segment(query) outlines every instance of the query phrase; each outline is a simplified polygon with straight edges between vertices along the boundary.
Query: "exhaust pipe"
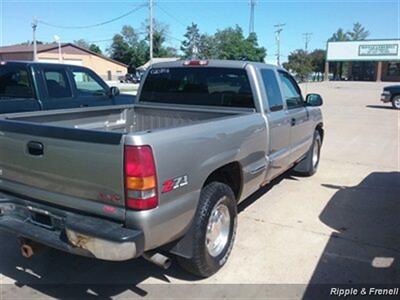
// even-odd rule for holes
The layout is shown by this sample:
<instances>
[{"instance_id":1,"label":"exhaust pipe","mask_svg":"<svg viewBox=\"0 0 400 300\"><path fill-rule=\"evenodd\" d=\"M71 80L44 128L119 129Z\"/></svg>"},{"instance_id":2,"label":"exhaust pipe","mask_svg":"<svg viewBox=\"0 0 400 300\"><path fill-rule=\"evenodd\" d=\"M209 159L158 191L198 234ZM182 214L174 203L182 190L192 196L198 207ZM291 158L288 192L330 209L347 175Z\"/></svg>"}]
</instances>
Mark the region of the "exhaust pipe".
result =
<instances>
[{"instance_id":1,"label":"exhaust pipe","mask_svg":"<svg viewBox=\"0 0 400 300\"><path fill-rule=\"evenodd\" d=\"M160 253L154 252L147 252L142 255L143 257L144 258L150 262L151 262L158 266L164 268L162 269L167 269L171 266L171 262L170 258L167 257Z\"/></svg>"},{"instance_id":2,"label":"exhaust pipe","mask_svg":"<svg viewBox=\"0 0 400 300\"><path fill-rule=\"evenodd\" d=\"M21 246L21 253L23 257L27 258L31 258L34 254L34 252L31 246L26 244L25 244Z\"/></svg>"}]
</instances>

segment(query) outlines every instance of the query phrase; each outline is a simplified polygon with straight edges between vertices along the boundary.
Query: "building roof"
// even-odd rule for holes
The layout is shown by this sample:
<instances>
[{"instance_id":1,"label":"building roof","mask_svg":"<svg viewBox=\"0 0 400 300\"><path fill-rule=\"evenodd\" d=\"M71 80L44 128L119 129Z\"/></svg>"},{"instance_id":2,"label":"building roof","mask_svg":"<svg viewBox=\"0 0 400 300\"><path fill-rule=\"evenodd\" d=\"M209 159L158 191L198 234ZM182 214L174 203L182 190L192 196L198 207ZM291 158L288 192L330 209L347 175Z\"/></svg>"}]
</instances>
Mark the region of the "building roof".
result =
<instances>
[{"instance_id":1,"label":"building roof","mask_svg":"<svg viewBox=\"0 0 400 300\"><path fill-rule=\"evenodd\" d=\"M8 46L0 47L0 54L13 53L28 53L33 52L33 45L31 44L23 44L19 45L12 45ZM94 52L90 50L76 45L72 43L65 43L61 44L62 49L63 48L68 46L76 48L80 50L99 57L125 67L129 66L125 64L112 59L98 53ZM37 44L37 53L41 53L56 49L58 48L58 44L54 43L50 44Z\"/></svg>"},{"instance_id":2,"label":"building roof","mask_svg":"<svg viewBox=\"0 0 400 300\"><path fill-rule=\"evenodd\" d=\"M153 64L157 63L170 62L177 61L181 59L177 57L164 57L162 58L153 58L152 63ZM143 70L143 71L149 68L151 64L150 59L149 61L142 65L137 68L139 70Z\"/></svg>"}]
</instances>

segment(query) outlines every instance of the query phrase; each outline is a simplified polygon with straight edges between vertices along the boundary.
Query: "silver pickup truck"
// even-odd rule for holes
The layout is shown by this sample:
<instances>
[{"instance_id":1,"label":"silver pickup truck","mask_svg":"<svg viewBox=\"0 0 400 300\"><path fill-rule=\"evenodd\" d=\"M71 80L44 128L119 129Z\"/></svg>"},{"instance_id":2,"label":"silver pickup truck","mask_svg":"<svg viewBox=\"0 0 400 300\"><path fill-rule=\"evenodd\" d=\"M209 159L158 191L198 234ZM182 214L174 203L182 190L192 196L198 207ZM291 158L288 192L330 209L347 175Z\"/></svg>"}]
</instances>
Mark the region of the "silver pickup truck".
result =
<instances>
[{"instance_id":1,"label":"silver pickup truck","mask_svg":"<svg viewBox=\"0 0 400 300\"><path fill-rule=\"evenodd\" d=\"M303 175L310 176L314 174L318 166L324 132L320 108L323 99L317 94L309 94L304 100L296 81L283 69L260 63L233 61L198 61L194 60L155 64L149 69L138 92L136 104L131 105L23 113L2 116L0 123L0 228L14 233L20 237L22 254L27 257L32 256L39 243L71 253L106 260L127 260L141 256L163 267L169 267L169 256L174 256L182 267L194 274L204 277L214 274L225 264L234 243L237 220L237 204L290 168Z\"/></svg>"}]
</instances>

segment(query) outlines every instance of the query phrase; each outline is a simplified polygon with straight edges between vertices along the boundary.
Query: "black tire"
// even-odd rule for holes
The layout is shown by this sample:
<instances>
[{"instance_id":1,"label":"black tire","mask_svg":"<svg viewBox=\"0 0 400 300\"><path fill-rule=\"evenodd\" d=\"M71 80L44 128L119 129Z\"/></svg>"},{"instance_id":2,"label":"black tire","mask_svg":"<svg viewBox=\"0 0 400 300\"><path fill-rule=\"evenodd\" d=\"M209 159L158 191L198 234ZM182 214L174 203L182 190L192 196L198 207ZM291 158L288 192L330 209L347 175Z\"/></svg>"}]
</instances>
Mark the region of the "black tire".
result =
<instances>
[{"instance_id":1,"label":"black tire","mask_svg":"<svg viewBox=\"0 0 400 300\"><path fill-rule=\"evenodd\" d=\"M237 220L237 203L233 192L231 188L225 184L217 182L212 182L202 189L197 210L193 222L193 256L190 260L182 257L177 257L178 262L181 267L187 271L199 277L208 277L219 271L226 262L229 256L233 246L236 232ZM228 239L221 253L215 256L210 255L206 245L206 235L208 223L212 212L217 205L222 204L228 208L230 219Z\"/></svg>"},{"instance_id":2,"label":"black tire","mask_svg":"<svg viewBox=\"0 0 400 300\"><path fill-rule=\"evenodd\" d=\"M396 95L398 96L394 96L391 102L392 103L392 107L395 109L400 109L400 95Z\"/></svg>"},{"instance_id":3,"label":"black tire","mask_svg":"<svg viewBox=\"0 0 400 300\"><path fill-rule=\"evenodd\" d=\"M315 174L318 168L320 159L320 154L322 143L322 139L320 134L317 129L314 133L314 136L312 144L310 148L307 153L306 157L299 163L293 169L295 173L301 176L305 176L307 177L311 176ZM313 159L314 149L317 143L318 149L318 157L316 163Z\"/></svg>"}]
</instances>

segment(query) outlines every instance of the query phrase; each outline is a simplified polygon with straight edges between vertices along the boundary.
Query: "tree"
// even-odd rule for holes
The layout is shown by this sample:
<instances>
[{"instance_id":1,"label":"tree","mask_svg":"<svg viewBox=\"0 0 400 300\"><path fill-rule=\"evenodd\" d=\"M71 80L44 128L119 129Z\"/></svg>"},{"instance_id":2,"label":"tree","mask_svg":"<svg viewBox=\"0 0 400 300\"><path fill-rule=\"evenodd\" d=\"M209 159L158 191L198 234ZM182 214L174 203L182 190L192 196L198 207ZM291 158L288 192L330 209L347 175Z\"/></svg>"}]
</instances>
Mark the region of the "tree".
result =
<instances>
[{"instance_id":1,"label":"tree","mask_svg":"<svg viewBox=\"0 0 400 300\"><path fill-rule=\"evenodd\" d=\"M120 34L115 34L113 38L113 41L108 51L110 54L111 58L118 61L129 65L131 60L131 57L130 48L128 44L124 39L124 37Z\"/></svg>"},{"instance_id":2,"label":"tree","mask_svg":"<svg viewBox=\"0 0 400 300\"><path fill-rule=\"evenodd\" d=\"M126 64L132 67L136 67L144 64L148 59L149 46L145 40L139 40L139 34L130 26L127 25L123 26L120 34L114 35L112 44L107 50L110 54L111 58Z\"/></svg>"},{"instance_id":3,"label":"tree","mask_svg":"<svg viewBox=\"0 0 400 300\"><path fill-rule=\"evenodd\" d=\"M313 70L313 72L318 73L318 79L319 81L319 76L323 74L325 69L326 54L326 50L320 49L316 49L308 55L310 57Z\"/></svg>"},{"instance_id":4,"label":"tree","mask_svg":"<svg viewBox=\"0 0 400 300\"><path fill-rule=\"evenodd\" d=\"M198 49L197 57L201 59L214 59L218 58L218 57L215 38L213 35L203 34L200 37L200 39Z\"/></svg>"},{"instance_id":5,"label":"tree","mask_svg":"<svg viewBox=\"0 0 400 300\"><path fill-rule=\"evenodd\" d=\"M347 34L352 41L358 41L365 40L370 34L370 32L363 27L358 21L357 23L353 24L353 28L351 32L350 30Z\"/></svg>"},{"instance_id":6,"label":"tree","mask_svg":"<svg viewBox=\"0 0 400 300\"><path fill-rule=\"evenodd\" d=\"M193 23L191 25L187 27L186 32L184 35L185 40L183 41L182 42L181 47L180 47L183 52L183 57L188 58L195 56L198 54L202 37L200 34L197 24Z\"/></svg>"},{"instance_id":7,"label":"tree","mask_svg":"<svg viewBox=\"0 0 400 300\"><path fill-rule=\"evenodd\" d=\"M285 68L293 73L302 81L306 81L308 77L309 74L313 72L313 67L310 56L308 55L306 51L302 49L300 49L293 51L288 57L288 62L287 62L283 64L284 68Z\"/></svg>"},{"instance_id":8,"label":"tree","mask_svg":"<svg viewBox=\"0 0 400 300\"><path fill-rule=\"evenodd\" d=\"M244 38L243 31L237 24L235 28L229 27L223 30L218 30L214 36L214 39L216 47L216 55L218 59L240 60L259 61L263 61L266 55L266 49L258 46L257 37L255 33L250 34L248 38Z\"/></svg>"},{"instance_id":9,"label":"tree","mask_svg":"<svg viewBox=\"0 0 400 300\"><path fill-rule=\"evenodd\" d=\"M84 39L81 39L73 41L74 44L82 48L87 49L91 51L96 53L101 54L102 52L100 48L100 47L93 43L90 44L89 42Z\"/></svg>"},{"instance_id":10,"label":"tree","mask_svg":"<svg viewBox=\"0 0 400 300\"><path fill-rule=\"evenodd\" d=\"M81 39L73 41L74 44L82 48L89 49L90 46L88 42L84 39Z\"/></svg>"},{"instance_id":11,"label":"tree","mask_svg":"<svg viewBox=\"0 0 400 300\"><path fill-rule=\"evenodd\" d=\"M90 44L89 49L90 51L100 54L102 54L102 52L99 46L95 44L91 43L93 44Z\"/></svg>"},{"instance_id":12,"label":"tree","mask_svg":"<svg viewBox=\"0 0 400 300\"><path fill-rule=\"evenodd\" d=\"M172 47L165 47L164 44L167 40L167 36L169 36L169 26L165 24L160 22L154 21L153 24L153 56L156 57L170 57L176 55L176 49ZM149 28L148 21L147 21L141 25L145 30L147 34L145 39L148 43L149 41Z\"/></svg>"},{"instance_id":13,"label":"tree","mask_svg":"<svg viewBox=\"0 0 400 300\"><path fill-rule=\"evenodd\" d=\"M124 25L122 28L121 33L126 43L131 47L135 47L139 42L139 37L135 30L134 30L132 26L128 25Z\"/></svg>"}]
</instances>

